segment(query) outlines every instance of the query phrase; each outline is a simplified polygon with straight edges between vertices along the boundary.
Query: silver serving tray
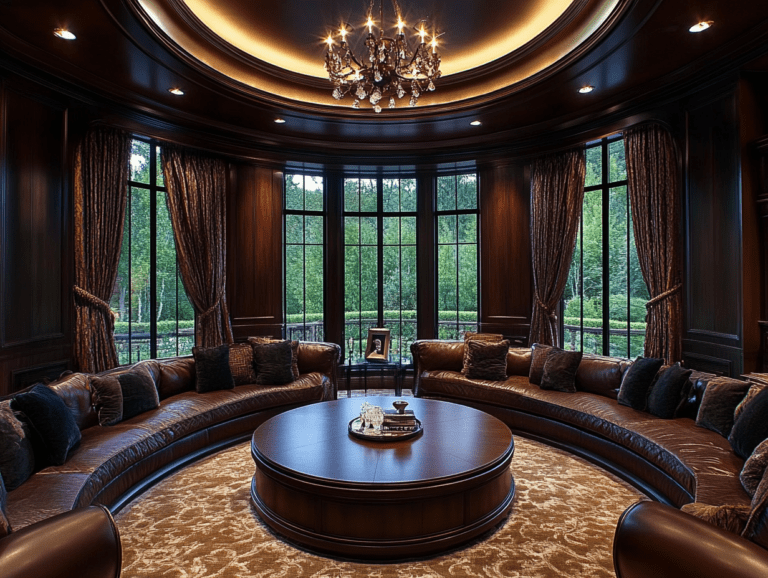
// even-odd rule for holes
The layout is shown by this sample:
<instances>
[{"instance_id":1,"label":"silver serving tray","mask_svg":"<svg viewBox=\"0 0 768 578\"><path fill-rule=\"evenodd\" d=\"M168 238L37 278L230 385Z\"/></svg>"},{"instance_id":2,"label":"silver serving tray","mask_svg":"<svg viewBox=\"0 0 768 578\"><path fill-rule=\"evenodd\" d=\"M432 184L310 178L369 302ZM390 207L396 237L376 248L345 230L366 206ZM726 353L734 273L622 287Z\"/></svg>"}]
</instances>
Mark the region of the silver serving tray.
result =
<instances>
[{"instance_id":1,"label":"silver serving tray","mask_svg":"<svg viewBox=\"0 0 768 578\"><path fill-rule=\"evenodd\" d=\"M412 438L420 434L423 430L422 424L418 418L416 418L416 429L412 431L396 432L375 433L371 427L364 430L360 431L361 421L360 417L352 419L349 423L348 430L350 434L359 439L371 441L398 441Z\"/></svg>"}]
</instances>

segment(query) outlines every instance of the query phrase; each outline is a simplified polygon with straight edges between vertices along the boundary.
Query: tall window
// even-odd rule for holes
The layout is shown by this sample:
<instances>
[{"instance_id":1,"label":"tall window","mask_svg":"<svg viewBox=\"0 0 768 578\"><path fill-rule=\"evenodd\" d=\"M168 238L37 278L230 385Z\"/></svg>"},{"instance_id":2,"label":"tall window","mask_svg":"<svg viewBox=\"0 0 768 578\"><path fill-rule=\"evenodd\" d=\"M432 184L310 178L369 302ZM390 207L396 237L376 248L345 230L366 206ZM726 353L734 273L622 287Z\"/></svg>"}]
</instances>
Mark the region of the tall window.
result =
<instances>
[{"instance_id":1,"label":"tall window","mask_svg":"<svg viewBox=\"0 0 768 578\"><path fill-rule=\"evenodd\" d=\"M120 364L126 364L148 358L176 356L190 353L194 342L194 311L188 299L179 275L172 227L166 204L166 192L160 158L160 148L144 140L134 140L132 146L128 200L118 274L110 305L116 316L115 339Z\"/></svg>"},{"instance_id":2,"label":"tall window","mask_svg":"<svg viewBox=\"0 0 768 578\"><path fill-rule=\"evenodd\" d=\"M437 271L438 337L442 339L458 339L468 330L476 331L478 326L478 222L477 179L475 173L437 178L436 218L437 222Z\"/></svg>"},{"instance_id":3,"label":"tall window","mask_svg":"<svg viewBox=\"0 0 768 578\"><path fill-rule=\"evenodd\" d=\"M587 145L585 191L581 222L567 286L564 292L563 339L565 348L620 357L634 357L642 354L645 331L645 304L649 297L640 269L635 246L627 184L624 142L621 135L615 135Z\"/></svg>"},{"instance_id":4,"label":"tall window","mask_svg":"<svg viewBox=\"0 0 768 578\"><path fill-rule=\"evenodd\" d=\"M385 327L391 330L390 359L409 358L410 344L416 337L416 218L417 197L415 179L379 179L346 178L344 184L345 327L344 345L347 357L352 352L353 362L362 358L365 350L368 328Z\"/></svg>"},{"instance_id":5,"label":"tall window","mask_svg":"<svg viewBox=\"0 0 768 578\"><path fill-rule=\"evenodd\" d=\"M308 341L322 341L324 337L324 301L323 290L324 268L324 185L322 177L293 174L286 174L285 181L284 233L286 338Z\"/></svg>"}]
</instances>

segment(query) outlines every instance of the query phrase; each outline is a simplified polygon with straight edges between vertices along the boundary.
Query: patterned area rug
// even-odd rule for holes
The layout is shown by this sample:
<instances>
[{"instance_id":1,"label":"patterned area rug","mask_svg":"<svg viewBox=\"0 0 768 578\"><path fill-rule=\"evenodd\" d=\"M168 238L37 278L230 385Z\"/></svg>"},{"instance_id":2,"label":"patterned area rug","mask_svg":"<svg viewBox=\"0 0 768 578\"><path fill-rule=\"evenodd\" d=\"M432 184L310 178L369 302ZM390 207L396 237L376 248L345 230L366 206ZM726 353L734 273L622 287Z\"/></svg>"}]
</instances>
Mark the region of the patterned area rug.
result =
<instances>
[{"instance_id":1,"label":"patterned area rug","mask_svg":"<svg viewBox=\"0 0 768 578\"><path fill-rule=\"evenodd\" d=\"M559 450L516 436L512 469L516 484L516 500L510 516L494 531L462 549L426 560L387 564L366 564L330 559L302 551L280 540L261 522L250 503L250 484L254 467L248 442L218 453L188 467L153 487L116 516L123 543L123 578L154 577L190 578L217 577L268 577L351 578L358 577L397 578L486 577L490 578L581 577L615 577L612 561L612 538L618 518L627 506L645 498L639 491L590 463Z\"/></svg>"}]
</instances>

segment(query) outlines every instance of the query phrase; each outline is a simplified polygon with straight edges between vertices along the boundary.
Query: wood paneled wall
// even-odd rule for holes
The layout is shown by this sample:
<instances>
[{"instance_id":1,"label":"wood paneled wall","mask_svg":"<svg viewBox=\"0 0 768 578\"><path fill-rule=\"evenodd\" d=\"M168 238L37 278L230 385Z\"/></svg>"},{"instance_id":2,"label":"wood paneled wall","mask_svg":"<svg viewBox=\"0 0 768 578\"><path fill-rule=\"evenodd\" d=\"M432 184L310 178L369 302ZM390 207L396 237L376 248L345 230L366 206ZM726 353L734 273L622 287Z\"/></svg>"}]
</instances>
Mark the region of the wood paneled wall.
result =
<instances>
[{"instance_id":1,"label":"wood paneled wall","mask_svg":"<svg viewBox=\"0 0 768 578\"><path fill-rule=\"evenodd\" d=\"M0 92L0 217L2 230L0 276L0 394L7 394L45 377L55 377L69 367L71 355L70 314L71 276L69 195L68 190L67 107L35 86L3 79Z\"/></svg>"}]
</instances>

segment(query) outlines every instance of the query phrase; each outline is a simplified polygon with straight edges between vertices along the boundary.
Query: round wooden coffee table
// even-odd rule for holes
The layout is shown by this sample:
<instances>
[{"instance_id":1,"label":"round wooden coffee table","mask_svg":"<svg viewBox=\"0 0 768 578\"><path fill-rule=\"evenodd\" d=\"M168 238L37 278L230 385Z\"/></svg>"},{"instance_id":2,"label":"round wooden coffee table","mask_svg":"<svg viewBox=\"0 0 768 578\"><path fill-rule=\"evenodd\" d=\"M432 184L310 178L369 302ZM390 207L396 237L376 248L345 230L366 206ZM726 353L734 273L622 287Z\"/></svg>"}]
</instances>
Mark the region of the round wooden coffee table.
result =
<instances>
[{"instance_id":1,"label":"round wooden coffee table","mask_svg":"<svg viewBox=\"0 0 768 578\"><path fill-rule=\"evenodd\" d=\"M455 547L491 529L509 513L514 495L514 482L509 468L514 449L512 434L504 423L483 411L448 402L415 398L406 399L423 425L423 432L413 439L393 442L362 441L348 433L348 422L358 415L363 401L389 409L396 398L371 396L314 404L287 411L266 421L254 433L251 446L256 469L251 488L251 498L261 518L280 535L306 548L348 558L387 559L423 556Z\"/></svg>"}]
</instances>

